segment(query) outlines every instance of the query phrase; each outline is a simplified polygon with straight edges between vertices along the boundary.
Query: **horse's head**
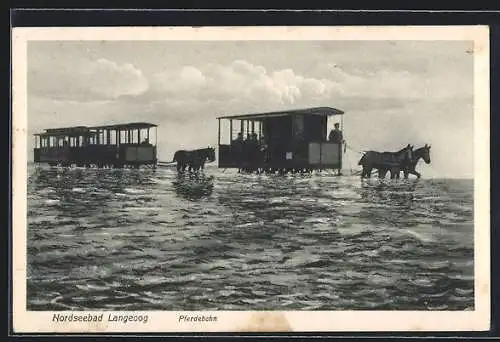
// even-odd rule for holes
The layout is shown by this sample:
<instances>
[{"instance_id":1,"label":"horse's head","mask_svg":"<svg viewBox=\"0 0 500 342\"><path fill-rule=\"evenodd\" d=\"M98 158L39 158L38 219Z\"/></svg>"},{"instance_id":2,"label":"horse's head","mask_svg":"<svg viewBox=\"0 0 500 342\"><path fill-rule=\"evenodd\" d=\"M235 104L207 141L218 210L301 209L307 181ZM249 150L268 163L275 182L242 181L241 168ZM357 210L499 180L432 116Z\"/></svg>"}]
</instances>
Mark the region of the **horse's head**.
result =
<instances>
[{"instance_id":1,"label":"horse's head","mask_svg":"<svg viewBox=\"0 0 500 342\"><path fill-rule=\"evenodd\" d=\"M430 154L430 150L431 146L426 144L425 145L424 147L419 150L423 151L421 152L421 156L426 164L430 164L431 163Z\"/></svg>"},{"instance_id":2,"label":"horse's head","mask_svg":"<svg viewBox=\"0 0 500 342\"><path fill-rule=\"evenodd\" d=\"M215 157L215 149L211 147L208 147L207 150L207 158L210 162L214 162L216 158Z\"/></svg>"},{"instance_id":3,"label":"horse's head","mask_svg":"<svg viewBox=\"0 0 500 342\"><path fill-rule=\"evenodd\" d=\"M413 160L416 161L418 161L421 157L427 165L431 163L430 154L430 150L431 146L426 144L425 146L421 147L414 151L414 156Z\"/></svg>"}]
</instances>

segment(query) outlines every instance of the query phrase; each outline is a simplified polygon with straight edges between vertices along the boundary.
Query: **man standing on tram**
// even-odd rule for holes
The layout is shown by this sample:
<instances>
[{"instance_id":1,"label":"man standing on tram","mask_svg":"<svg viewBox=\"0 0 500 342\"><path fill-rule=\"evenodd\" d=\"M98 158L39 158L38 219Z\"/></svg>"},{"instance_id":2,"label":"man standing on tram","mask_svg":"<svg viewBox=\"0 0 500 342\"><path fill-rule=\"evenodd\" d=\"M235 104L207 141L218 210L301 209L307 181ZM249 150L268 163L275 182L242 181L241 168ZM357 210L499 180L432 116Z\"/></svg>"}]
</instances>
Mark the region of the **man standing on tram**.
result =
<instances>
[{"instance_id":1,"label":"man standing on tram","mask_svg":"<svg viewBox=\"0 0 500 342\"><path fill-rule=\"evenodd\" d=\"M342 144L344 143L342 132L339 127L339 123L335 123L334 128L330 133L329 136L328 140L335 143Z\"/></svg>"},{"instance_id":2,"label":"man standing on tram","mask_svg":"<svg viewBox=\"0 0 500 342\"><path fill-rule=\"evenodd\" d=\"M339 155L342 155L342 144L346 143L344 141L342 132L339 127L339 123L335 123L334 125L334 129L330 132L328 139L331 142L339 144ZM342 169L338 169L338 175L342 175L341 170Z\"/></svg>"}]
</instances>

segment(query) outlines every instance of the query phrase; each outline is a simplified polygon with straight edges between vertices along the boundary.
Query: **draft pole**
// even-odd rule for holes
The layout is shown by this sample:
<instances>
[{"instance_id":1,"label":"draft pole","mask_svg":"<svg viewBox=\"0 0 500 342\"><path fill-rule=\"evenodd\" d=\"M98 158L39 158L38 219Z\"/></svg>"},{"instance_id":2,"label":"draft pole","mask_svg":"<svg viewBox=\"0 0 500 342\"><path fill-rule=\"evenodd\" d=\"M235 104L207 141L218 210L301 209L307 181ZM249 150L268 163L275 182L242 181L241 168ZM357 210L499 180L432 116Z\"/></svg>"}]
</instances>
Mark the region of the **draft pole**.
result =
<instances>
[{"instance_id":1,"label":"draft pole","mask_svg":"<svg viewBox=\"0 0 500 342\"><path fill-rule=\"evenodd\" d=\"M154 151L155 155L155 163L154 165L155 169L158 162L158 149L157 140L158 142L157 126L154 127L155 131L155 135L154 133L155 139ZM148 141L149 139L149 128L148 130Z\"/></svg>"},{"instance_id":2,"label":"draft pole","mask_svg":"<svg viewBox=\"0 0 500 342\"><path fill-rule=\"evenodd\" d=\"M343 158L343 151L345 154L346 146L346 145L343 146L342 140L340 144L339 163L339 175L341 175L342 164ZM342 139L344 135L344 129L343 116L341 113L341 122L340 127L341 125Z\"/></svg>"},{"instance_id":3,"label":"draft pole","mask_svg":"<svg viewBox=\"0 0 500 342\"><path fill-rule=\"evenodd\" d=\"M220 145L221 136L220 138L221 123L220 118L218 118L218 148Z\"/></svg>"}]
</instances>

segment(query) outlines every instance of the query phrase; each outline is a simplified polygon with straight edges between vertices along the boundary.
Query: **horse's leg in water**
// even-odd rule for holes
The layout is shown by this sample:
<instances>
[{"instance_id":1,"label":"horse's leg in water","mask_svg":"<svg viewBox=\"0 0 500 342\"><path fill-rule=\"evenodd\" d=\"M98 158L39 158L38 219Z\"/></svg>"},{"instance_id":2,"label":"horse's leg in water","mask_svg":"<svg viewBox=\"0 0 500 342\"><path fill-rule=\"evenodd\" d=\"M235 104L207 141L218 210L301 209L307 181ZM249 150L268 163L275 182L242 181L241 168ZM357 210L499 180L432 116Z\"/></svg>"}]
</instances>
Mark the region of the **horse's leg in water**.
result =
<instances>
[{"instance_id":1,"label":"horse's leg in water","mask_svg":"<svg viewBox=\"0 0 500 342\"><path fill-rule=\"evenodd\" d=\"M399 179L399 175L400 169L397 167L392 167L390 170L391 175L391 179Z\"/></svg>"},{"instance_id":2,"label":"horse's leg in water","mask_svg":"<svg viewBox=\"0 0 500 342\"><path fill-rule=\"evenodd\" d=\"M400 168L394 168L395 178L398 179L400 178Z\"/></svg>"},{"instance_id":3,"label":"horse's leg in water","mask_svg":"<svg viewBox=\"0 0 500 342\"><path fill-rule=\"evenodd\" d=\"M398 167L392 167L390 170L391 175L391 179L399 179L400 177L400 168Z\"/></svg>"},{"instance_id":4,"label":"horse's leg in water","mask_svg":"<svg viewBox=\"0 0 500 342\"><path fill-rule=\"evenodd\" d=\"M372 173L373 169L372 167L368 167L367 172L367 178L371 178Z\"/></svg>"},{"instance_id":5,"label":"horse's leg in water","mask_svg":"<svg viewBox=\"0 0 500 342\"><path fill-rule=\"evenodd\" d=\"M364 165L361 172L361 178L365 178L367 173L366 172L366 168Z\"/></svg>"},{"instance_id":6,"label":"horse's leg in water","mask_svg":"<svg viewBox=\"0 0 500 342\"><path fill-rule=\"evenodd\" d=\"M378 169L378 177L381 178L385 178L386 175L388 170L386 169Z\"/></svg>"},{"instance_id":7,"label":"horse's leg in water","mask_svg":"<svg viewBox=\"0 0 500 342\"><path fill-rule=\"evenodd\" d=\"M182 168L182 166L180 162L177 162L177 171L180 172Z\"/></svg>"},{"instance_id":8,"label":"horse's leg in water","mask_svg":"<svg viewBox=\"0 0 500 342\"><path fill-rule=\"evenodd\" d=\"M367 166L363 166L362 178L369 178L371 177L372 167Z\"/></svg>"},{"instance_id":9,"label":"horse's leg in water","mask_svg":"<svg viewBox=\"0 0 500 342\"><path fill-rule=\"evenodd\" d=\"M415 175L416 176L418 177L416 178L421 178L421 174L415 170L411 170L410 173Z\"/></svg>"},{"instance_id":10,"label":"horse's leg in water","mask_svg":"<svg viewBox=\"0 0 500 342\"><path fill-rule=\"evenodd\" d=\"M409 173L408 169L405 168L403 171L404 177L404 179L408 179L409 175Z\"/></svg>"}]
</instances>

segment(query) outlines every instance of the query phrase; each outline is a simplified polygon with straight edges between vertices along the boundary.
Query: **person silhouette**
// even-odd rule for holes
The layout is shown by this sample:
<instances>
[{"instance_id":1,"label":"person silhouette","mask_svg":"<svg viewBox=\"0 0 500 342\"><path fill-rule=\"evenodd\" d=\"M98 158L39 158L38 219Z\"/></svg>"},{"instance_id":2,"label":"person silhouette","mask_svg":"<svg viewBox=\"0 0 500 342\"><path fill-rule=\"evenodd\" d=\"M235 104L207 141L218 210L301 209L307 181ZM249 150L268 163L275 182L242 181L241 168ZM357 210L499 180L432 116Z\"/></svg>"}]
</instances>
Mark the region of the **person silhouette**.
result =
<instances>
[{"instance_id":1,"label":"person silhouette","mask_svg":"<svg viewBox=\"0 0 500 342\"><path fill-rule=\"evenodd\" d=\"M332 142L340 144L344 142L342 132L339 127L339 123L335 123L334 128L334 129L330 132L328 140Z\"/></svg>"}]
</instances>

